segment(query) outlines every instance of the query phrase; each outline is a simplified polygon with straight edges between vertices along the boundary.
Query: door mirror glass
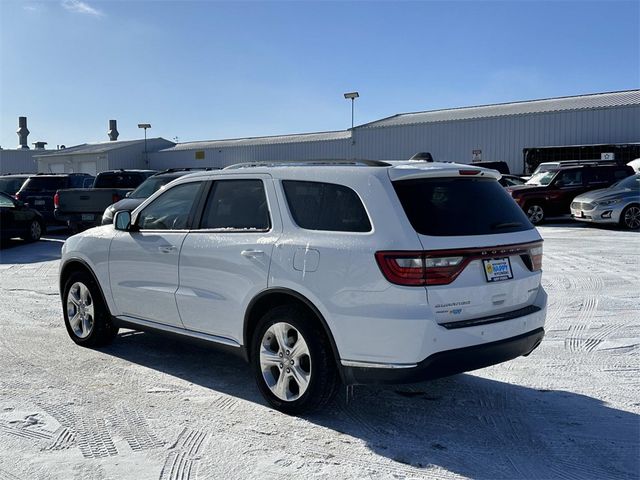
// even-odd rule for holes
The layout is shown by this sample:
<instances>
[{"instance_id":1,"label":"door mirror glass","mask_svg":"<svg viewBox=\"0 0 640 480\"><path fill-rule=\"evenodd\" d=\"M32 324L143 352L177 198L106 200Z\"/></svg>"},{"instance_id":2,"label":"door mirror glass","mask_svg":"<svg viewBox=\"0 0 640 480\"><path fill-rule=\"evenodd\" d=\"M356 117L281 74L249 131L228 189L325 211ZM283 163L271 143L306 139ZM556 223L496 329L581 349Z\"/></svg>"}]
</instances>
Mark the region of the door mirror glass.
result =
<instances>
[{"instance_id":1,"label":"door mirror glass","mask_svg":"<svg viewBox=\"0 0 640 480\"><path fill-rule=\"evenodd\" d=\"M116 212L113 221L116 230L123 231L129 231L131 228L131 212L123 210Z\"/></svg>"}]
</instances>

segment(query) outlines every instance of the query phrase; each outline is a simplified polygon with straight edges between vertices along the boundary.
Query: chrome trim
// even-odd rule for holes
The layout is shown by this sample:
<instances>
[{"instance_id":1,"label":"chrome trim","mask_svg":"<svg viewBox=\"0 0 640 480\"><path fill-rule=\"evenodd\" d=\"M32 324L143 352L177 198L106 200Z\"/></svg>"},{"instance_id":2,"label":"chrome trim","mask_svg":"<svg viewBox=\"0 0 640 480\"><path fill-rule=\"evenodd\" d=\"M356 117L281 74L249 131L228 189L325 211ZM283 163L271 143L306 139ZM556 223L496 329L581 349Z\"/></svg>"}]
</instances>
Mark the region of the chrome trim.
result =
<instances>
[{"instance_id":1,"label":"chrome trim","mask_svg":"<svg viewBox=\"0 0 640 480\"><path fill-rule=\"evenodd\" d=\"M115 317L118 319L133 325L137 325L163 331L207 341L234 347L239 348L242 346L237 341L224 337L204 333L173 326L158 323L124 315Z\"/></svg>"},{"instance_id":2,"label":"chrome trim","mask_svg":"<svg viewBox=\"0 0 640 480\"><path fill-rule=\"evenodd\" d=\"M394 369L398 369L413 368L417 367L417 364L397 364L385 363L365 362L361 361L341 360L341 364L346 367L369 368Z\"/></svg>"}]
</instances>

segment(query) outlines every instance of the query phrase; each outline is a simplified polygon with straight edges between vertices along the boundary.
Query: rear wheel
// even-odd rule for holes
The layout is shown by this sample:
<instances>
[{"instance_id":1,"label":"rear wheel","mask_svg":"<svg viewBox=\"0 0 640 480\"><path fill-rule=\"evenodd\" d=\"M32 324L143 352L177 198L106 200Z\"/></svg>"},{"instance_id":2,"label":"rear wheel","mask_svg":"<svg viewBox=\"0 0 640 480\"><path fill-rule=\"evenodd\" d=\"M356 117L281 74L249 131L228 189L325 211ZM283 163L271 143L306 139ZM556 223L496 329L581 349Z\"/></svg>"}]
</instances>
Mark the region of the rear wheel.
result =
<instances>
[{"instance_id":1,"label":"rear wheel","mask_svg":"<svg viewBox=\"0 0 640 480\"><path fill-rule=\"evenodd\" d=\"M538 203L533 203L526 206L525 212L529 220L532 224L537 225L543 222L545 215L544 209L542 205Z\"/></svg>"},{"instance_id":2,"label":"rear wheel","mask_svg":"<svg viewBox=\"0 0 640 480\"><path fill-rule=\"evenodd\" d=\"M89 347L97 347L109 344L117 334L118 329L112 325L109 312L102 297L99 287L91 275L86 272L75 272L69 276L65 284L63 296L64 318L67 331L72 340L79 345Z\"/></svg>"},{"instance_id":3,"label":"rear wheel","mask_svg":"<svg viewBox=\"0 0 640 480\"><path fill-rule=\"evenodd\" d=\"M41 237L44 230L44 227L41 221L35 218L29 225L28 229L25 234L24 239L30 242L34 242L40 240Z\"/></svg>"},{"instance_id":4,"label":"rear wheel","mask_svg":"<svg viewBox=\"0 0 640 480\"><path fill-rule=\"evenodd\" d=\"M295 414L318 409L327 404L335 395L339 380L332 353L326 336L315 317L309 312L297 306L286 305L277 307L266 313L258 323L253 335L251 351L251 360L259 390L271 406L286 413Z\"/></svg>"},{"instance_id":5,"label":"rear wheel","mask_svg":"<svg viewBox=\"0 0 640 480\"><path fill-rule=\"evenodd\" d=\"M621 212L620 222L622 226L628 229L633 230L640 228L640 206L636 205L629 205Z\"/></svg>"}]
</instances>

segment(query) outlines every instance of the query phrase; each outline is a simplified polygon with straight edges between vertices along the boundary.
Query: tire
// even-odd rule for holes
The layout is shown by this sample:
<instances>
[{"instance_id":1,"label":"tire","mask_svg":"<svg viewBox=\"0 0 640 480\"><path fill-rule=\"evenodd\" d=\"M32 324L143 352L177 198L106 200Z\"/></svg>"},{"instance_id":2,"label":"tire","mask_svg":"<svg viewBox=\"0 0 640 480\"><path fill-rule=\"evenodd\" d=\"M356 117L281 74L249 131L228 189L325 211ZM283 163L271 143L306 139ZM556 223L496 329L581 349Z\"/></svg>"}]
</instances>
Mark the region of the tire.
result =
<instances>
[{"instance_id":1,"label":"tire","mask_svg":"<svg viewBox=\"0 0 640 480\"><path fill-rule=\"evenodd\" d=\"M524 210L529 220L533 225L537 225L541 224L544 220L545 216L544 207L539 203L532 203L528 204Z\"/></svg>"},{"instance_id":2,"label":"tire","mask_svg":"<svg viewBox=\"0 0 640 480\"><path fill-rule=\"evenodd\" d=\"M42 222L38 219L34 219L30 224L25 234L22 238L29 242L34 242L39 241L44 231L44 226Z\"/></svg>"},{"instance_id":3,"label":"tire","mask_svg":"<svg viewBox=\"0 0 640 480\"><path fill-rule=\"evenodd\" d=\"M320 409L331 401L337 390L339 378L334 359L328 340L317 318L305 309L294 305L284 305L271 309L259 320L252 337L250 358L259 390L263 396L272 407L287 414L298 414Z\"/></svg>"},{"instance_id":4,"label":"tire","mask_svg":"<svg viewBox=\"0 0 640 480\"><path fill-rule=\"evenodd\" d=\"M628 205L622 212L620 218L620 222L621 226L627 229L631 230L635 230L640 228L640 206L634 204L632 205Z\"/></svg>"},{"instance_id":5,"label":"tire","mask_svg":"<svg viewBox=\"0 0 640 480\"><path fill-rule=\"evenodd\" d=\"M76 344L87 347L97 347L104 346L112 342L118 332L118 328L111 325L111 317L100 290L96 282L90 274L83 271L71 273L65 284L63 294L63 310L65 326L70 337Z\"/></svg>"}]
</instances>

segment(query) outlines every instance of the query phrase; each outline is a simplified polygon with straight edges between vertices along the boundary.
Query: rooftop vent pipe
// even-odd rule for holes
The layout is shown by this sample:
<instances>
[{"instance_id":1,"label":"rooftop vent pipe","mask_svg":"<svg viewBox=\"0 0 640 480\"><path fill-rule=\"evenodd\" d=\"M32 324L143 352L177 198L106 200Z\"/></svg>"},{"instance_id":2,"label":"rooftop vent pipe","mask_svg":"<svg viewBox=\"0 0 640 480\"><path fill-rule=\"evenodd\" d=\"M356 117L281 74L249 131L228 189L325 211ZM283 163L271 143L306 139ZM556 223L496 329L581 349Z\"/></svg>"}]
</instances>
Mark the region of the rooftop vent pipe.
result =
<instances>
[{"instance_id":1,"label":"rooftop vent pipe","mask_svg":"<svg viewBox=\"0 0 640 480\"><path fill-rule=\"evenodd\" d=\"M43 150L45 149L45 145L47 145L47 142L42 141L38 141L33 143L35 149L38 150Z\"/></svg>"},{"instance_id":2,"label":"rooftop vent pipe","mask_svg":"<svg viewBox=\"0 0 640 480\"><path fill-rule=\"evenodd\" d=\"M109 120L109 127L108 134L110 141L117 141L119 134L118 130L117 129L117 121L115 120Z\"/></svg>"},{"instance_id":3,"label":"rooftop vent pipe","mask_svg":"<svg viewBox=\"0 0 640 480\"><path fill-rule=\"evenodd\" d=\"M30 132L27 128L27 117L23 116L19 117L19 123L18 128L16 132L19 137L19 147L17 148L24 149L29 149L28 142L27 138Z\"/></svg>"}]
</instances>

